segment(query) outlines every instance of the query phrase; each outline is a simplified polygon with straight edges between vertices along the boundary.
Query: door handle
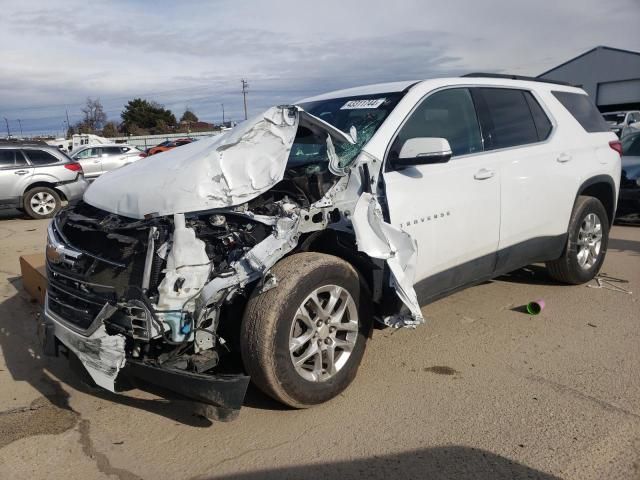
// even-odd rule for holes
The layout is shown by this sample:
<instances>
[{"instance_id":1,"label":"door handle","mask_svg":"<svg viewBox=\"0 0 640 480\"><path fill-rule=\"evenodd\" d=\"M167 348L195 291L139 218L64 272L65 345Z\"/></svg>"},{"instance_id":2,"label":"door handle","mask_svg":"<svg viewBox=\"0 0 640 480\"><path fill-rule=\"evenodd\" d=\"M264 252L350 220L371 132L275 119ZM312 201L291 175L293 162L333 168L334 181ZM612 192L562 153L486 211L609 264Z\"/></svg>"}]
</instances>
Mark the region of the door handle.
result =
<instances>
[{"instance_id":1,"label":"door handle","mask_svg":"<svg viewBox=\"0 0 640 480\"><path fill-rule=\"evenodd\" d=\"M19 170L14 172L17 175L24 175L28 173L28 170Z\"/></svg>"},{"instance_id":2,"label":"door handle","mask_svg":"<svg viewBox=\"0 0 640 480\"><path fill-rule=\"evenodd\" d=\"M100 163L100 160L94 160L93 163Z\"/></svg>"},{"instance_id":3,"label":"door handle","mask_svg":"<svg viewBox=\"0 0 640 480\"><path fill-rule=\"evenodd\" d=\"M495 173L493 170L483 168L474 174L474 179L479 180L483 180L488 179L493 177Z\"/></svg>"},{"instance_id":4,"label":"door handle","mask_svg":"<svg viewBox=\"0 0 640 480\"><path fill-rule=\"evenodd\" d=\"M564 153L562 153L557 157L557 161L560 163L565 163L571 160L572 158L572 156L568 154Z\"/></svg>"}]
</instances>

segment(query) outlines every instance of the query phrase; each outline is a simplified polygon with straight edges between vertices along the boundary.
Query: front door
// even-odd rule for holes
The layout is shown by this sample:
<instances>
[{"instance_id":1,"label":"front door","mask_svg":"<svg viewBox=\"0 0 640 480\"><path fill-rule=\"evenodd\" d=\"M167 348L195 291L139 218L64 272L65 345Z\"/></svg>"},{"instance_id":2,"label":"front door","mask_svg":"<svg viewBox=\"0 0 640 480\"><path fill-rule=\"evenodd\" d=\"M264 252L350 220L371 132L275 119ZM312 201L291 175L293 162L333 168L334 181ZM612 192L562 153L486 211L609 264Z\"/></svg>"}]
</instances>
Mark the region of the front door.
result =
<instances>
[{"instance_id":1,"label":"front door","mask_svg":"<svg viewBox=\"0 0 640 480\"><path fill-rule=\"evenodd\" d=\"M29 179L33 174L33 168L27 162L20 150L16 149L0 149L0 206L4 205L17 206L21 196L25 189Z\"/></svg>"},{"instance_id":2,"label":"front door","mask_svg":"<svg viewBox=\"0 0 640 480\"><path fill-rule=\"evenodd\" d=\"M390 222L408 233L416 240L418 247L418 261L416 267L416 290L422 303L448 291L490 275L494 269L499 238L500 210L499 170L495 160L482 154L483 142L476 113L470 92L467 88L452 88L433 93L426 97L410 115L401 128L391 146L386 161L384 179ZM419 165L397 170L391 167L393 158L397 156L405 140L418 137L434 137L447 138L454 156L447 163Z\"/></svg>"}]
</instances>

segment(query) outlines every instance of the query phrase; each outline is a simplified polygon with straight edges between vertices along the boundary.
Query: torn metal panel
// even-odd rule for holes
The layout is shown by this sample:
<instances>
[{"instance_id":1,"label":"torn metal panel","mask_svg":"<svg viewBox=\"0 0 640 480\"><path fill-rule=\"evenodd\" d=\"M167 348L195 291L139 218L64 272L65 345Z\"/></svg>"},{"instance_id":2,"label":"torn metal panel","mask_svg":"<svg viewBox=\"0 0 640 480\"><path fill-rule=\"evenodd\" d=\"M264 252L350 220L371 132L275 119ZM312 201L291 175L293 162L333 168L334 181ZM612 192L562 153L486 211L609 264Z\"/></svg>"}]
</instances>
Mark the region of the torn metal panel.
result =
<instances>
[{"instance_id":1,"label":"torn metal panel","mask_svg":"<svg viewBox=\"0 0 640 480\"><path fill-rule=\"evenodd\" d=\"M115 380L119 372L125 366L125 336L118 334L109 336L103 324L87 337L74 332L57 322L54 322L55 328L55 336L71 351L77 356L97 385L110 391L115 392Z\"/></svg>"},{"instance_id":2,"label":"torn metal panel","mask_svg":"<svg viewBox=\"0 0 640 480\"><path fill-rule=\"evenodd\" d=\"M369 193L362 193L356 205L352 219L358 249L373 258L384 259L390 268L392 285L400 299L409 310L410 316L400 314L384 320L393 327L407 326L413 326L424 323L424 321L414 288L414 267L417 257L417 244L407 233L397 229L384 221L381 208L375 197Z\"/></svg>"},{"instance_id":3,"label":"torn metal panel","mask_svg":"<svg viewBox=\"0 0 640 480\"><path fill-rule=\"evenodd\" d=\"M131 218L142 219L145 215L156 214L161 216L187 212L195 212L238 205L254 199L282 180L289 155L299 124L324 132L335 141L353 143L352 137L297 107L281 106L271 108L262 114L245 122L226 134L205 139L143 159L99 177L85 193L84 200L95 207Z\"/></svg>"}]
</instances>

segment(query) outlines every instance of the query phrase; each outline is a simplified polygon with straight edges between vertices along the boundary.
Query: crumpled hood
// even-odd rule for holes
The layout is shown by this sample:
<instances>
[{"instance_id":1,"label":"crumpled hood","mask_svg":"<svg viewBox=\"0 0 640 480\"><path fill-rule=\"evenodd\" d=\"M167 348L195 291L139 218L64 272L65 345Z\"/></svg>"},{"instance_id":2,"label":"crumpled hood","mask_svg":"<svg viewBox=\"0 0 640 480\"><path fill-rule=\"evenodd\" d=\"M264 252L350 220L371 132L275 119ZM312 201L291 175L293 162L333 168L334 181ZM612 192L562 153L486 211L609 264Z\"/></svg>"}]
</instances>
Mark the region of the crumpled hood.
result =
<instances>
[{"instance_id":1,"label":"crumpled hood","mask_svg":"<svg viewBox=\"0 0 640 480\"><path fill-rule=\"evenodd\" d=\"M355 143L351 137L318 118L311 115L297 107L281 106L271 108L262 114L243 123L228 133L197 141L163 153L145 158L103 175L96 180L84 194L84 200L95 207L124 216L140 219L149 214L168 215L228 207L244 203L262 194L282 179L298 126L302 124L314 130L321 129L336 141Z\"/></svg>"}]
</instances>

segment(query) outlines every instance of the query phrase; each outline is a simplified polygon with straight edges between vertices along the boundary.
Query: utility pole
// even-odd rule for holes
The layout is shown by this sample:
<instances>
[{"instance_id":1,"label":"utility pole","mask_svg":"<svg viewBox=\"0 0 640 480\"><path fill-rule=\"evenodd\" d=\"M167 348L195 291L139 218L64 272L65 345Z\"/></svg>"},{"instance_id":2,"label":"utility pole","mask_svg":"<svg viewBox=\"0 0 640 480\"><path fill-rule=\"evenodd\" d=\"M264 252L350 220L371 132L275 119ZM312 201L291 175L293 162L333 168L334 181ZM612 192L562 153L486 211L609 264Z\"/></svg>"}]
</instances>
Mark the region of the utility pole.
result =
<instances>
[{"instance_id":1,"label":"utility pole","mask_svg":"<svg viewBox=\"0 0 640 480\"><path fill-rule=\"evenodd\" d=\"M67 129L64 134L64 135L66 139L68 131L70 128L70 126L68 113L68 109L65 109L66 115Z\"/></svg>"},{"instance_id":2,"label":"utility pole","mask_svg":"<svg viewBox=\"0 0 640 480\"><path fill-rule=\"evenodd\" d=\"M222 125L224 128L225 124L225 116L224 105L223 103L221 104L222 110Z\"/></svg>"},{"instance_id":3,"label":"utility pole","mask_svg":"<svg viewBox=\"0 0 640 480\"><path fill-rule=\"evenodd\" d=\"M21 121L19 118L18 121L20 128L20 136L23 137L23 132L22 128Z\"/></svg>"},{"instance_id":4,"label":"utility pole","mask_svg":"<svg viewBox=\"0 0 640 480\"><path fill-rule=\"evenodd\" d=\"M243 79L241 80L242 84L242 91L243 95L244 107L245 121L248 117L247 116L247 103L246 98L248 87L248 82Z\"/></svg>"},{"instance_id":5,"label":"utility pole","mask_svg":"<svg viewBox=\"0 0 640 480\"><path fill-rule=\"evenodd\" d=\"M7 132L7 138L11 138L11 136L9 126L8 120L5 116L4 119L6 124Z\"/></svg>"}]
</instances>

